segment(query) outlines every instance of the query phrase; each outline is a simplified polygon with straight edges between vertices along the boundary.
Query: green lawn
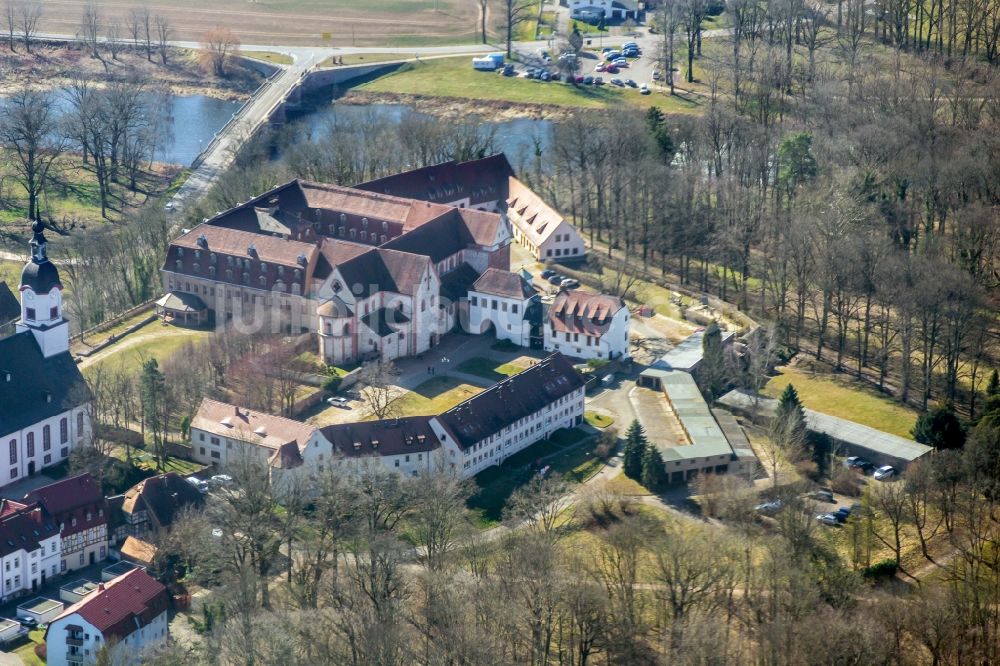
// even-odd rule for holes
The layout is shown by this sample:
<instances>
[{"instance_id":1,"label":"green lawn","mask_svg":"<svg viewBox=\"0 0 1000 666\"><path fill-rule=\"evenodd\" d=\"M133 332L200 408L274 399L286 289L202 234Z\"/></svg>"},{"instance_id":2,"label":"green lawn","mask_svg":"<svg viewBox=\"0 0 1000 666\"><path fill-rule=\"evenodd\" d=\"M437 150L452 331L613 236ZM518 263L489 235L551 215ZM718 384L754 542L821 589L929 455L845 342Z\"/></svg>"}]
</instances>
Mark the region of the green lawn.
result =
<instances>
[{"instance_id":1,"label":"green lawn","mask_svg":"<svg viewBox=\"0 0 1000 666\"><path fill-rule=\"evenodd\" d=\"M528 367L528 363L520 358L506 364L482 357L475 357L467 360L458 365L456 369L461 372L479 376L494 382L498 382L510 376L520 373Z\"/></svg>"},{"instance_id":2,"label":"green lawn","mask_svg":"<svg viewBox=\"0 0 1000 666\"><path fill-rule=\"evenodd\" d=\"M85 359L81 365L85 372L89 368L99 364L111 363L120 366L126 366L137 369L143 360L151 357L162 363L167 358L181 349L189 342L196 343L205 340L211 335L210 331L167 326L154 322L95 355L94 360Z\"/></svg>"},{"instance_id":3,"label":"green lawn","mask_svg":"<svg viewBox=\"0 0 1000 666\"><path fill-rule=\"evenodd\" d=\"M15 296L20 283L20 276L24 264L13 261L4 260L0 262L0 281L6 282L11 291L15 292Z\"/></svg>"},{"instance_id":4,"label":"green lawn","mask_svg":"<svg viewBox=\"0 0 1000 666\"><path fill-rule=\"evenodd\" d=\"M435 415L445 411L482 391L484 389L464 383L457 379L446 376L439 376L428 380L421 384L398 400L395 405L403 416Z\"/></svg>"},{"instance_id":5,"label":"green lawn","mask_svg":"<svg viewBox=\"0 0 1000 666\"><path fill-rule=\"evenodd\" d=\"M614 419L612 417L590 411L586 411L584 417L586 422L594 427L603 429L608 427L614 423Z\"/></svg>"},{"instance_id":6,"label":"green lawn","mask_svg":"<svg viewBox=\"0 0 1000 666\"><path fill-rule=\"evenodd\" d=\"M410 59L413 54L387 53L366 53L341 56L331 56L322 61L318 66L324 68L330 68L340 66L339 62L342 58L343 66L387 62Z\"/></svg>"},{"instance_id":7,"label":"green lawn","mask_svg":"<svg viewBox=\"0 0 1000 666\"><path fill-rule=\"evenodd\" d=\"M279 65L289 65L293 64L293 58L286 54L267 51L249 51L241 50L238 55L265 61Z\"/></svg>"},{"instance_id":8,"label":"green lawn","mask_svg":"<svg viewBox=\"0 0 1000 666\"><path fill-rule=\"evenodd\" d=\"M467 502L468 508L475 514L477 523L486 529L501 521L504 505L514 492L530 480L540 466L550 465L552 474L562 474L566 480L572 483L581 483L597 472L603 463L592 454L594 439L588 444L577 446L586 436L581 430L575 429L555 431L550 439L539 441L505 460L502 466L496 466L485 470L474 477L475 492Z\"/></svg>"},{"instance_id":9,"label":"green lawn","mask_svg":"<svg viewBox=\"0 0 1000 666\"><path fill-rule=\"evenodd\" d=\"M19 647L14 650L14 654L17 655L26 666L44 666L46 662L37 657L34 651L36 645L45 643L44 634L46 633L41 629L35 629L28 632L28 641L24 643Z\"/></svg>"},{"instance_id":10,"label":"green lawn","mask_svg":"<svg viewBox=\"0 0 1000 666\"><path fill-rule=\"evenodd\" d=\"M766 396L778 398L788 383L793 384L804 406L819 412L847 419L903 437L910 438L910 430L914 425L918 412L885 396L844 374L811 373L797 368L785 367L779 369L781 374L771 379L762 391Z\"/></svg>"},{"instance_id":11,"label":"green lawn","mask_svg":"<svg viewBox=\"0 0 1000 666\"><path fill-rule=\"evenodd\" d=\"M637 90L617 88L609 85L599 86L577 86L555 82L544 82L516 77L504 77L491 72L476 71L472 68L470 56L427 60L405 64L396 71L358 86L359 90L377 93L391 93L482 100L492 100L511 103L552 105L568 107L599 108L613 108L625 103L643 107L656 105L666 112L691 113L700 111L700 104L662 95L641 96ZM583 67L589 71L593 66L588 59Z\"/></svg>"},{"instance_id":12,"label":"green lawn","mask_svg":"<svg viewBox=\"0 0 1000 666\"><path fill-rule=\"evenodd\" d=\"M164 461L164 472L175 472L181 475L186 475L198 472L205 469L205 465L176 457L170 456ZM133 448L132 453L133 462L136 467L157 473L155 455L149 450ZM125 460L125 451L123 446L113 449L112 455L121 460Z\"/></svg>"}]
</instances>

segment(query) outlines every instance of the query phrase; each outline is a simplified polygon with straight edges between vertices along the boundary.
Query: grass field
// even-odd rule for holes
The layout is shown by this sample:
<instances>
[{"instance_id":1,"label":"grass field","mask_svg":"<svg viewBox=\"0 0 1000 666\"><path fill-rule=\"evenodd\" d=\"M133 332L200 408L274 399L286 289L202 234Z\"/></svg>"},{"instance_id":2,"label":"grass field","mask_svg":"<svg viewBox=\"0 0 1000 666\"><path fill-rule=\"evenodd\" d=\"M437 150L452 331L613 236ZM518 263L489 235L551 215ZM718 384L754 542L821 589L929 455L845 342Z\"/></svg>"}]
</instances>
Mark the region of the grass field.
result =
<instances>
[{"instance_id":1,"label":"grass field","mask_svg":"<svg viewBox=\"0 0 1000 666\"><path fill-rule=\"evenodd\" d=\"M264 61L279 65L289 65L293 64L293 58L286 54L268 51L254 51L240 50L239 55Z\"/></svg>"},{"instance_id":2,"label":"grass field","mask_svg":"<svg viewBox=\"0 0 1000 666\"><path fill-rule=\"evenodd\" d=\"M519 358L507 363L498 363L497 361L481 357L475 357L467 360L458 365L456 369L461 372L479 376L494 382L498 382L508 377L519 373L529 366L531 359L527 357Z\"/></svg>"},{"instance_id":3,"label":"grass field","mask_svg":"<svg viewBox=\"0 0 1000 666\"><path fill-rule=\"evenodd\" d=\"M142 4L149 7L153 13L167 17L178 40L199 40L204 33L219 26L230 29L243 44L307 44L337 46L383 44L402 40L431 41L436 40L469 41L476 28L477 4L458 0L374 0L361 4L339 0L215 0L148 0ZM89 0L62 0L46 4L39 31L73 34L79 31L81 12ZM134 3L102 3L101 8L102 22L123 21Z\"/></svg>"},{"instance_id":4,"label":"grass field","mask_svg":"<svg viewBox=\"0 0 1000 666\"><path fill-rule=\"evenodd\" d=\"M396 71L358 86L358 90L376 93L388 93L457 98L508 103L590 108L614 108L626 103L641 108L656 105L666 112L679 113L697 113L702 108L699 104L661 95L641 96L637 90L617 88L609 85L599 86L574 86L569 84L500 76L494 73L473 71L469 57L457 57L426 60L405 64Z\"/></svg>"},{"instance_id":5,"label":"grass field","mask_svg":"<svg viewBox=\"0 0 1000 666\"><path fill-rule=\"evenodd\" d=\"M170 327L155 322L124 338L119 342L83 361L80 366L85 374L92 368L101 364L114 364L119 367L124 365L137 370L145 358L155 358L160 362L176 352L189 342L196 342L207 339L211 335L210 331Z\"/></svg>"},{"instance_id":6,"label":"grass field","mask_svg":"<svg viewBox=\"0 0 1000 666\"><path fill-rule=\"evenodd\" d=\"M35 654L34 649L36 645L45 643L45 631L41 629L35 629L28 632L28 641L13 651L16 656L27 666L43 666L46 662L42 660Z\"/></svg>"},{"instance_id":7,"label":"grass field","mask_svg":"<svg viewBox=\"0 0 1000 666\"><path fill-rule=\"evenodd\" d=\"M590 411L586 411L584 417L586 422L594 427L603 429L608 427L614 423L614 419L612 417Z\"/></svg>"},{"instance_id":8,"label":"grass field","mask_svg":"<svg viewBox=\"0 0 1000 666\"><path fill-rule=\"evenodd\" d=\"M340 66L340 59L344 66L404 60L408 58L407 54L393 53L368 53L361 54L338 56L336 63L334 55L324 60L318 65L319 67L330 68Z\"/></svg>"},{"instance_id":9,"label":"grass field","mask_svg":"<svg viewBox=\"0 0 1000 666\"><path fill-rule=\"evenodd\" d=\"M439 376L426 381L399 399L395 404L402 416L434 415L445 411L480 392L484 389L464 383L457 379L445 376Z\"/></svg>"},{"instance_id":10,"label":"grass field","mask_svg":"<svg viewBox=\"0 0 1000 666\"><path fill-rule=\"evenodd\" d=\"M914 425L918 412L912 408L902 405L843 374L829 374L811 373L797 368L783 367L778 370L782 373L769 381L762 392L769 397L778 397L788 383L793 384L804 406L819 412L847 419L903 437L910 438L910 430Z\"/></svg>"}]
</instances>

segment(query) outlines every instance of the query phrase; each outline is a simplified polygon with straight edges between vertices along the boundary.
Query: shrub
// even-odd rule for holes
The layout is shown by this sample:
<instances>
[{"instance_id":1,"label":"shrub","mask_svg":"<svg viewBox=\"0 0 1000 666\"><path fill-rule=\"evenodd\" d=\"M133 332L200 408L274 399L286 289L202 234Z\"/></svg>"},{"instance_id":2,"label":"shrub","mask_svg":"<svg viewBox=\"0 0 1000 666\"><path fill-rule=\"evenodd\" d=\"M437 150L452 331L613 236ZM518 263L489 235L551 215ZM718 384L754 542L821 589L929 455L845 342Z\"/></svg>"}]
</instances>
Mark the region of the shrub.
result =
<instances>
[{"instance_id":1,"label":"shrub","mask_svg":"<svg viewBox=\"0 0 1000 666\"><path fill-rule=\"evenodd\" d=\"M892 559L885 559L861 570L862 576L867 580L885 580L895 576L898 569L896 562Z\"/></svg>"},{"instance_id":2,"label":"shrub","mask_svg":"<svg viewBox=\"0 0 1000 666\"><path fill-rule=\"evenodd\" d=\"M861 485L860 480L857 474L845 468L840 468L834 474L831 480L831 489L836 493L852 497L859 497L861 494Z\"/></svg>"},{"instance_id":3,"label":"shrub","mask_svg":"<svg viewBox=\"0 0 1000 666\"><path fill-rule=\"evenodd\" d=\"M323 390L332 394L337 392L342 382L342 377L335 375L331 375L324 380L322 386Z\"/></svg>"},{"instance_id":4,"label":"shrub","mask_svg":"<svg viewBox=\"0 0 1000 666\"><path fill-rule=\"evenodd\" d=\"M35 645L34 650L36 656L43 661L43 662L47 660L47 651L46 644L40 643Z\"/></svg>"}]
</instances>

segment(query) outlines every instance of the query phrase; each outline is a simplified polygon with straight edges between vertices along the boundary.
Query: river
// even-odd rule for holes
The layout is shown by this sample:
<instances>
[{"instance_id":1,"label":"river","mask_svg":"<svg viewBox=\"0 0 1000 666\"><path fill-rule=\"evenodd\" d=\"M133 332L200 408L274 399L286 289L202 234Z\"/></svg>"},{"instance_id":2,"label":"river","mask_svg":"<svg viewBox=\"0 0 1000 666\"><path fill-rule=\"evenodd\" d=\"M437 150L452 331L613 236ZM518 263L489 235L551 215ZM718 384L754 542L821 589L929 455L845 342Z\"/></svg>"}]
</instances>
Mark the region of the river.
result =
<instances>
[{"instance_id":1,"label":"river","mask_svg":"<svg viewBox=\"0 0 1000 666\"><path fill-rule=\"evenodd\" d=\"M498 121L485 121L480 124L495 129L495 140L497 147L507 155L508 160L515 166L532 164L537 144L544 152L551 140L552 121L543 119L515 118ZM317 104L297 117L294 122L305 124L308 128L308 135L319 136L328 129L335 118L351 120L366 117L370 114L398 123L405 115L410 114L426 117L432 116L416 111L409 105L380 103L364 105L347 104L334 101L326 101ZM440 122L447 123L447 119L439 119Z\"/></svg>"},{"instance_id":2,"label":"river","mask_svg":"<svg viewBox=\"0 0 1000 666\"><path fill-rule=\"evenodd\" d=\"M145 93L143 101L155 119L151 124L156 127L158 145L154 153L154 159L159 162L189 166L201 151L212 139L214 135L243 104L239 102L227 101L201 95L184 95ZM55 107L60 114L71 110L71 103L65 94L57 90L54 97ZM8 101L0 96L0 114Z\"/></svg>"}]
</instances>

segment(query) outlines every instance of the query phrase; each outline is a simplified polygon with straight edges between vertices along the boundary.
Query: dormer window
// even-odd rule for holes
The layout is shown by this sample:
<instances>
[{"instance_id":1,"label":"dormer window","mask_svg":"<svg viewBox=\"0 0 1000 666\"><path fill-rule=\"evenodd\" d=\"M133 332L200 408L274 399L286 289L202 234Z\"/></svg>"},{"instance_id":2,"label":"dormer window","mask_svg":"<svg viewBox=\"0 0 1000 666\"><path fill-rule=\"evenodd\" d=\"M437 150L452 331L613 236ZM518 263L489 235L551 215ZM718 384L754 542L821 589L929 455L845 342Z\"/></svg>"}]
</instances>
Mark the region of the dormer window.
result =
<instances>
[{"instance_id":1,"label":"dormer window","mask_svg":"<svg viewBox=\"0 0 1000 666\"><path fill-rule=\"evenodd\" d=\"M362 228L367 228L368 224L368 219L366 218L362 218Z\"/></svg>"},{"instance_id":2,"label":"dormer window","mask_svg":"<svg viewBox=\"0 0 1000 666\"><path fill-rule=\"evenodd\" d=\"M383 232L387 232L388 228L388 226L387 222L383 221L382 226L382 230Z\"/></svg>"},{"instance_id":3,"label":"dormer window","mask_svg":"<svg viewBox=\"0 0 1000 666\"><path fill-rule=\"evenodd\" d=\"M209 263L213 265L217 263L217 257L215 253L210 253L209 259Z\"/></svg>"},{"instance_id":4,"label":"dormer window","mask_svg":"<svg viewBox=\"0 0 1000 666\"><path fill-rule=\"evenodd\" d=\"M34 308L28 308L25 309L26 314L26 318L30 320L35 320L36 318L36 312Z\"/></svg>"},{"instance_id":5,"label":"dormer window","mask_svg":"<svg viewBox=\"0 0 1000 666\"><path fill-rule=\"evenodd\" d=\"M347 217L345 213L341 213L339 218L341 223L344 224L346 223L347 219Z\"/></svg>"},{"instance_id":6,"label":"dormer window","mask_svg":"<svg viewBox=\"0 0 1000 666\"><path fill-rule=\"evenodd\" d=\"M50 319L57 319L59 315L58 312L58 306L54 306L50 308Z\"/></svg>"}]
</instances>

